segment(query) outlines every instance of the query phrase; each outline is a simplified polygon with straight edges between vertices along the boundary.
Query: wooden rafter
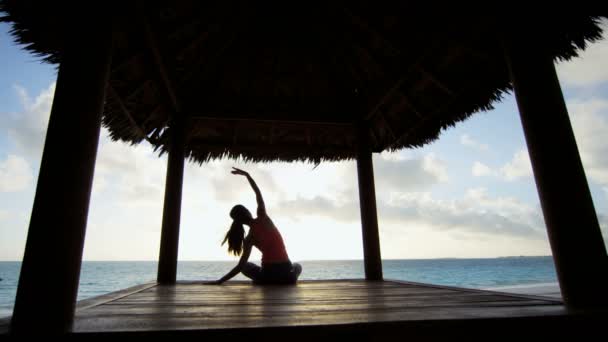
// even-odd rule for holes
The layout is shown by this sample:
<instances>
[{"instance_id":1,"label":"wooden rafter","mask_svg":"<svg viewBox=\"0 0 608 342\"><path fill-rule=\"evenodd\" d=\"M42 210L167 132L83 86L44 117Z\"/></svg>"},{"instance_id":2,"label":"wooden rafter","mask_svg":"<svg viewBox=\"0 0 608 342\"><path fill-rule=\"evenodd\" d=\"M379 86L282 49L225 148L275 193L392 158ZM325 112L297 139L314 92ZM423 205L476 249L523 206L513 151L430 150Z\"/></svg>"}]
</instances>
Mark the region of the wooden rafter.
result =
<instances>
[{"instance_id":1,"label":"wooden rafter","mask_svg":"<svg viewBox=\"0 0 608 342\"><path fill-rule=\"evenodd\" d=\"M125 105L120 96L112 86L108 84L107 89L108 93L109 91L110 96L114 98L119 107L121 111L133 127L141 139L144 139L152 143L152 142L146 134L142 127L138 124L131 114Z\"/></svg>"},{"instance_id":2,"label":"wooden rafter","mask_svg":"<svg viewBox=\"0 0 608 342\"><path fill-rule=\"evenodd\" d=\"M443 83L437 79L434 74L430 72L418 64L416 67L417 71L418 71L422 74L436 86L441 89L445 92L452 97L456 97L457 96L456 92L452 90Z\"/></svg>"},{"instance_id":3,"label":"wooden rafter","mask_svg":"<svg viewBox=\"0 0 608 342\"><path fill-rule=\"evenodd\" d=\"M145 38L146 44L152 55L156 68L158 71L163 84L175 112L177 113L181 113L181 107L175 88L161 54L156 37L153 32L147 19L144 15L140 16L141 23Z\"/></svg>"},{"instance_id":4,"label":"wooden rafter","mask_svg":"<svg viewBox=\"0 0 608 342\"><path fill-rule=\"evenodd\" d=\"M452 100L447 102L435 110L430 113L425 115L414 125L410 127L401 133L394 136L398 137L392 142L394 143L407 138L411 133L417 130L424 124L435 117L443 112L448 108L452 106L457 100L456 98L452 98ZM383 147L383 149L390 146L391 145Z\"/></svg>"},{"instance_id":5,"label":"wooden rafter","mask_svg":"<svg viewBox=\"0 0 608 342\"><path fill-rule=\"evenodd\" d=\"M251 142L244 142L240 145L235 145L231 146L223 142L217 142L200 139L194 139L189 142L188 146L193 150L203 150L232 149L246 151L258 151L268 149L275 151L289 153L293 152L294 153L310 152L312 151L322 153L323 150L328 149L342 153L349 154L355 153L351 147L314 145L309 145L305 143L299 144L292 143L270 144Z\"/></svg>"},{"instance_id":6,"label":"wooden rafter","mask_svg":"<svg viewBox=\"0 0 608 342\"><path fill-rule=\"evenodd\" d=\"M112 69L111 69L113 73L118 71L125 67L129 66L129 65L140 57L141 57L142 53L143 52L139 51L138 52L130 56L125 58L118 63L113 63L112 65Z\"/></svg>"},{"instance_id":7,"label":"wooden rafter","mask_svg":"<svg viewBox=\"0 0 608 342\"><path fill-rule=\"evenodd\" d=\"M150 79L146 79L132 91L125 97L125 100L129 100L144 89L154 81Z\"/></svg>"},{"instance_id":8,"label":"wooden rafter","mask_svg":"<svg viewBox=\"0 0 608 342\"><path fill-rule=\"evenodd\" d=\"M200 123L205 121L214 122L234 122L268 124L274 124L279 125L283 124L311 126L323 126L346 127L353 127L353 123L349 122L331 121L305 121L307 120L297 118L291 119L288 116L282 119L269 117L267 118L258 118L238 117L232 116L228 117L220 115L214 116L190 116L190 121Z\"/></svg>"}]
</instances>

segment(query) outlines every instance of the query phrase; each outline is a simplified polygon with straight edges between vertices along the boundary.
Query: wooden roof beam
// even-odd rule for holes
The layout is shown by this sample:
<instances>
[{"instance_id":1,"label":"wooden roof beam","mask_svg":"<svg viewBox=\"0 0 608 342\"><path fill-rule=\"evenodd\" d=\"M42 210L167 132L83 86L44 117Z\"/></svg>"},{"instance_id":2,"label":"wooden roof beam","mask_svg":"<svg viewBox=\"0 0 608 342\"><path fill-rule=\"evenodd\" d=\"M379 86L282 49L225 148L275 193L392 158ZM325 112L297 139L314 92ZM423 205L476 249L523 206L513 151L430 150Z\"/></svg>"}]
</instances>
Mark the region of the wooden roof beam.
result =
<instances>
[{"instance_id":1,"label":"wooden roof beam","mask_svg":"<svg viewBox=\"0 0 608 342\"><path fill-rule=\"evenodd\" d=\"M157 40L146 17L142 14L140 16L141 24L143 28L146 44L152 55L155 66L158 71L165 89L166 90L173 108L176 113L181 112L181 106L175 89L176 89L171 79L167 68L163 60L159 49ZM139 13L145 13L142 9Z\"/></svg>"},{"instance_id":2,"label":"wooden roof beam","mask_svg":"<svg viewBox=\"0 0 608 342\"><path fill-rule=\"evenodd\" d=\"M456 97L457 93L456 92L452 90L443 83L436 78L435 75L419 65L418 66L417 64L416 69L421 73L430 81L436 86L452 97Z\"/></svg>"},{"instance_id":3,"label":"wooden roof beam","mask_svg":"<svg viewBox=\"0 0 608 342\"><path fill-rule=\"evenodd\" d=\"M144 139L149 142L152 143L151 139L148 137L143 129L136 121L133 117L130 112L126 107L120 96L111 85L107 85L107 90L117 103L121 111L127 119L135 129L140 138Z\"/></svg>"},{"instance_id":4,"label":"wooden roof beam","mask_svg":"<svg viewBox=\"0 0 608 342\"><path fill-rule=\"evenodd\" d=\"M381 107L383 105L397 92L407 77L409 73L415 70L423 74L426 78L453 98L458 96L457 92L452 90L435 77L432 73L425 69L420 63L424 58L433 48L432 45L418 57L414 63L410 64L397 80L394 85L390 88L385 95L380 98L378 102L364 118L367 120L371 120L377 113ZM420 117L422 116L413 106L411 102L405 94L402 94L406 100L407 106L414 111L416 115ZM452 58L448 58L443 62L445 63L449 62Z\"/></svg>"},{"instance_id":5,"label":"wooden roof beam","mask_svg":"<svg viewBox=\"0 0 608 342\"><path fill-rule=\"evenodd\" d=\"M264 118L256 118L232 116L228 117L221 115L215 116L191 116L189 119L193 122L209 121L218 122L234 122L253 123L273 125L288 124L293 125L316 126L325 126L348 127L354 127L354 123L343 121L325 121L321 120L309 121L304 118L296 118L292 119L288 118L274 118L270 117Z\"/></svg>"},{"instance_id":6,"label":"wooden roof beam","mask_svg":"<svg viewBox=\"0 0 608 342\"><path fill-rule=\"evenodd\" d=\"M354 147L342 146L309 145L305 142L299 144L295 143L267 144L246 142L242 142L242 145L232 145L231 142L216 142L194 139L187 143L190 150L204 149L213 150L221 149L230 150L235 149L238 154L238 150L245 151L263 151L264 149L268 149L279 152L292 153L298 154L299 153L315 151L316 152L322 152L327 149L333 151L337 151L341 153L354 154L355 152Z\"/></svg>"},{"instance_id":7,"label":"wooden roof beam","mask_svg":"<svg viewBox=\"0 0 608 342\"><path fill-rule=\"evenodd\" d=\"M394 140L393 144L408 137L411 133L417 130L424 124L435 117L443 112L448 108L452 106L457 100L457 98L453 98L452 100L447 102L435 110L428 114L423 116L418 122L418 123L401 132L395 132L396 139ZM390 147L391 144L383 147L383 149Z\"/></svg>"},{"instance_id":8,"label":"wooden roof beam","mask_svg":"<svg viewBox=\"0 0 608 342\"><path fill-rule=\"evenodd\" d=\"M206 77L209 72L214 69L224 54L237 38L244 26L249 23L249 17L247 16L246 9L242 8L236 13L231 13L229 17L224 17L223 24L226 26L231 28L223 40L223 44L211 54L207 56L207 58L200 63L194 65L191 70L188 70L180 80L181 84L187 82L195 77L202 78ZM209 37L207 37L200 42L202 42Z\"/></svg>"},{"instance_id":9,"label":"wooden roof beam","mask_svg":"<svg viewBox=\"0 0 608 342\"><path fill-rule=\"evenodd\" d=\"M371 27L368 23L358 16L354 14L346 8L343 8L343 13L355 24L361 29L382 42L385 47L389 50L394 51L396 55L401 55L401 50L394 44L390 41L384 37L384 35L379 32L375 29Z\"/></svg>"}]
</instances>

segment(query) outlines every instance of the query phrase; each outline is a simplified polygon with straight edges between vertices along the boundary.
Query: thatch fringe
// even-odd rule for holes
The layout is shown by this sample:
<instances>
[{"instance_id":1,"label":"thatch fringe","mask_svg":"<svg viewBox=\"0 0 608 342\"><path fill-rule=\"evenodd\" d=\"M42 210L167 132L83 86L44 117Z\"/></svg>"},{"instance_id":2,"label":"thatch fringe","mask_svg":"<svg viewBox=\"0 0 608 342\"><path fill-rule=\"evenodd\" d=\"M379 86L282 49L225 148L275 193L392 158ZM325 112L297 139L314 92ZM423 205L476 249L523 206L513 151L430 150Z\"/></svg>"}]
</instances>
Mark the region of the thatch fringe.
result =
<instances>
[{"instance_id":1,"label":"thatch fringe","mask_svg":"<svg viewBox=\"0 0 608 342\"><path fill-rule=\"evenodd\" d=\"M341 5L331 3L318 10L313 7L301 13L287 13L283 16L270 15L263 5L226 2L218 4L196 1L146 3L145 14L155 37L168 71L164 78L171 77L175 93L183 107L181 115L219 117L217 121L188 121L186 158L199 163L215 159L228 158L254 162L299 161L316 163L354 159L357 148L356 126L369 127L374 151L421 147L437 139L441 132L479 112L489 110L512 89L504 60L501 39L526 34L557 61L570 60L592 43L602 38L601 17L566 13L529 13L517 18L517 25L509 25L515 18L495 13L457 16L440 13L413 13L401 3L389 4L363 1ZM114 66L110 78L114 96L107 97L102 120L112 139L138 144L147 139L161 156L168 148L168 124L175 113L154 60L145 49L143 31L132 18L132 5L123 11L116 11ZM13 39L46 63L59 64L66 34L77 28L69 27L70 4L63 2L20 0L0 0L0 22L10 23ZM332 122L346 123L343 127Z\"/></svg>"}]
</instances>

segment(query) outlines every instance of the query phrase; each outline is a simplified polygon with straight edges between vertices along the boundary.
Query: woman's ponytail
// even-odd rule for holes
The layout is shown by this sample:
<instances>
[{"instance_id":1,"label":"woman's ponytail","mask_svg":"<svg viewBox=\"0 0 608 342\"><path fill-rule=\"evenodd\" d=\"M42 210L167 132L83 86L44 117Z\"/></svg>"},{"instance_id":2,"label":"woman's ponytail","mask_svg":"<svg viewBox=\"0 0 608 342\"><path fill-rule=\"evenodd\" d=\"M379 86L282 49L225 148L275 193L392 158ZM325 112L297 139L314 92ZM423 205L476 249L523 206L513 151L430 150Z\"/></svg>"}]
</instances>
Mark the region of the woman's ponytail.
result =
<instances>
[{"instance_id":1,"label":"woman's ponytail","mask_svg":"<svg viewBox=\"0 0 608 342\"><path fill-rule=\"evenodd\" d=\"M235 220L232 224L223 241L222 245L228 241L228 249L229 253L232 253L237 256L241 255L243 248L243 244L245 232L244 228L242 223L238 222Z\"/></svg>"}]
</instances>

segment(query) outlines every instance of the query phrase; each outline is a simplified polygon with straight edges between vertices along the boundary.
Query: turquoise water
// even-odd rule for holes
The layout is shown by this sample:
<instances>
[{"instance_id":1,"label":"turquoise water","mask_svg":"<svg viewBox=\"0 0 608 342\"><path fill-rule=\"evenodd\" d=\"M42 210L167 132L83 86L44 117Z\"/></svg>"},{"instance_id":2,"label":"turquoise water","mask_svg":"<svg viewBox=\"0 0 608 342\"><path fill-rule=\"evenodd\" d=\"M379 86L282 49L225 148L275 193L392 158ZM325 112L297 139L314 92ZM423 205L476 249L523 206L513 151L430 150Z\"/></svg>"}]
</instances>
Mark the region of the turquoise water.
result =
<instances>
[{"instance_id":1,"label":"turquoise water","mask_svg":"<svg viewBox=\"0 0 608 342\"><path fill-rule=\"evenodd\" d=\"M511 257L509 258L483 259L439 259L417 260L383 260L383 271L385 279L405 280L433 284L473 288L482 288L502 286L548 283L558 282L551 257ZM127 261L113 262L89 261L83 263L78 298L80 300L151 281L156 279L157 263L149 261ZM303 268L301 279L355 279L364 277L363 261L359 260L347 261L301 261ZM233 262L181 261L178 266L178 280L216 280L226 273L236 264ZM13 307L21 262L0 262L0 317L10 315ZM246 280L240 274L235 279Z\"/></svg>"}]
</instances>

